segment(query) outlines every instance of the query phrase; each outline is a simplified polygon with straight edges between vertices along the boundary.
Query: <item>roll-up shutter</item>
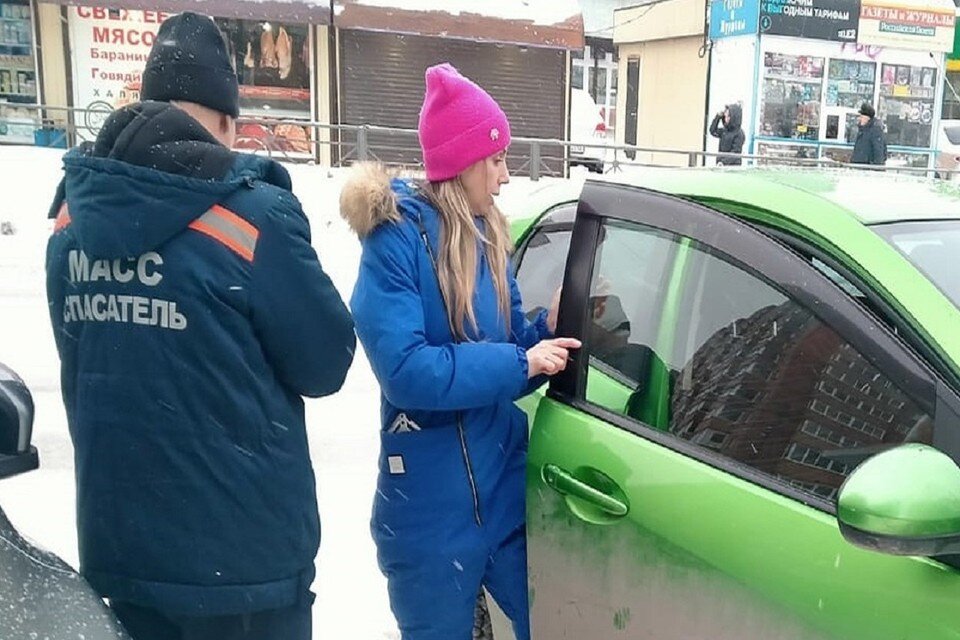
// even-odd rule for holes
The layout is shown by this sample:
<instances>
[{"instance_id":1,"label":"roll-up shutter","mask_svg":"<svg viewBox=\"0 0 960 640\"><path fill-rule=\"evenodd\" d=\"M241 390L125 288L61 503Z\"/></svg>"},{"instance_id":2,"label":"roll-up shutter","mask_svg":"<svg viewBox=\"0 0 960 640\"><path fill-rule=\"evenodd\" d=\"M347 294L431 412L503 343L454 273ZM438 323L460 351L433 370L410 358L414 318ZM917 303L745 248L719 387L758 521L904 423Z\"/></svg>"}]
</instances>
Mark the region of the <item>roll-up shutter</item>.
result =
<instances>
[{"instance_id":1,"label":"roll-up shutter","mask_svg":"<svg viewBox=\"0 0 960 640\"><path fill-rule=\"evenodd\" d=\"M498 102L507 114L514 137L564 139L565 55L564 50L354 30L341 30L339 51L340 95L340 123L355 125L376 125L416 130L424 89L424 73L427 66L448 61L489 92ZM400 135L373 131L369 136L370 153L386 163L419 164L420 154L415 133ZM529 157L529 145L514 143L510 151L509 165L512 171L521 170ZM356 137L345 132L343 152L346 156ZM557 148L540 151L544 157L561 155ZM551 170L560 171L560 163L545 159Z\"/></svg>"}]
</instances>

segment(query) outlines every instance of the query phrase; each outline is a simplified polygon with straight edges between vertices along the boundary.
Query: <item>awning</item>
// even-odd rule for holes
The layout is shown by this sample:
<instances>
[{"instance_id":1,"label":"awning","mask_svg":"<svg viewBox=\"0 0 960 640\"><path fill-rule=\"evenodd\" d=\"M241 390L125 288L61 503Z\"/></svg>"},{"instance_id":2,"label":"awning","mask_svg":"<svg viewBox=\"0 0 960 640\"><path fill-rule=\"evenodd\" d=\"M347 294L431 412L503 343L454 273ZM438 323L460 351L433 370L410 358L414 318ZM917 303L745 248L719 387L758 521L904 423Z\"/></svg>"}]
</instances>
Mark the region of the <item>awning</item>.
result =
<instances>
[{"instance_id":1,"label":"awning","mask_svg":"<svg viewBox=\"0 0 960 640\"><path fill-rule=\"evenodd\" d=\"M952 0L861 0L860 20L857 40L860 44L926 51L951 52L954 47L956 8Z\"/></svg>"},{"instance_id":2,"label":"awning","mask_svg":"<svg viewBox=\"0 0 960 640\"><path fill-rule=\"evenodd\" d=\"M177 13L189 10L215 17L258 20L271 20L280 22L328 25L331 20L331 0L87 0L39 0L56 4L124 9L148 10L169 13Z\"/></svg>"},{"instance_id":3,"label":"awning","mask_svg":"<svg viewBox=\"0 0 960 640\"><path fill-rule=\"evenodd\" d=\"M343 29L357 29L464 39L568 49L582 49L584 45L583 20L577 0L334 0L334 26Z\"/></svg>"}]
</instances>

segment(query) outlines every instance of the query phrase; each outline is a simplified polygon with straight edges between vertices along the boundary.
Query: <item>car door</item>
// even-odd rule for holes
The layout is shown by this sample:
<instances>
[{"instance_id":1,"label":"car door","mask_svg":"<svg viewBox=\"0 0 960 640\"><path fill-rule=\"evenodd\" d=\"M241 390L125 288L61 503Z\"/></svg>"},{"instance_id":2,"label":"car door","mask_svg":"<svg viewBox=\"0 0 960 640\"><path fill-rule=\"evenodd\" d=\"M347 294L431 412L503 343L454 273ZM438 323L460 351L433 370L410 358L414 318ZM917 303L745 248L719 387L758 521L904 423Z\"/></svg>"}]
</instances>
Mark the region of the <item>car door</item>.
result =
<instances>
[{"instance_id":1,"label":"car door","mask_svg":"<svg viewBox=\"0 0 960 640\"><path fill-rule=\"evenodd\" d=\"M521 242L514 257L517 283L520 290L526 315L531 318L550 305L557 289L562 283L576 212L577 202L559 204L546 212ZM639 383L627 374L635 372L632 368L611 366L602 359L597 357L590 359L595 374L590 378L586 396L591 401L615 411L622 410ZM623 271L629 273L636 286L621 286L631 299L625 302L631 305L637 297L655 295L662 287L663 270L657 268L650 260L646 269L637 268L635 257L626 251L616 254L624 256ZM624 301L617 296L609 296L604 299L602 308L598 307L593 327L598 341L605 337L608 343L625 330L623 310ZM517 403L532 418L546 387L541 387L538 392L520 399ZM605 281L598 284L601 290L610 284ZM656 252L657 247L652 246L645 248Z\"/></svg>"},{"instance_id":2,"label":"car door","mask_svg":"<svg viewBox=\"0 0 960 640\"><path fill-rule=\"evenodd\" d=\"M732 218L685 201L625 186L588 183L581 198L565 272L559 334L580 336L585 343L536 408L528 459L528 547L532 627L534 639L647 637L665 639L957 638L960 633L960 574L939 560L887 556L855 548L841 537L835 517L835 497L846 476L867 457L907 441L928 442L944 450L955 445L958 398L888 328L803 259L773 239ZM601 403L590 397L591 377L606 375L596 362L635 382L624 403ZM620 299L621 322L605 319L612 296Z\"/></svg>"}]
</instances>

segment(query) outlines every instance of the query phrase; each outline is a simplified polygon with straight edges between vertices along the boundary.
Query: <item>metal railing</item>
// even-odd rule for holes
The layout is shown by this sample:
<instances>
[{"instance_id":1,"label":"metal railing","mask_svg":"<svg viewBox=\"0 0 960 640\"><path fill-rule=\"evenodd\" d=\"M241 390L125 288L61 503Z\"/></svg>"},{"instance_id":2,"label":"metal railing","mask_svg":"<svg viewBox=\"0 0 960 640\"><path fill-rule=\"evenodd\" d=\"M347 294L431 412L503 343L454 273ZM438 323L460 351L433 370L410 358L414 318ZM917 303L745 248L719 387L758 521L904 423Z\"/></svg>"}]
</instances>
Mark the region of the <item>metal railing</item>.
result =
<instances>
[{"instance_id":1,"label":"metal railing","mask_svg":"<svg viewBox=\"0 0 960 640\"><path fill-rule=\"evenodd\" d=\"M508 156L510 171L537 180L544 176L565 177L572 166L586 165L605 173L617 173L632 167L696 167L713 166L723 159L739 158L743 166L780 166L883 170L888 172L953 178L960 169L941 169L934 167L853 165L828 158L799 158L752 154L736 155L685 149L655 148L610 143L604 140L586 142L555 139L514 137ZM242 117L238 122L237 149L262 154L287 162L320 164L324 166L344 166L360 161L378 161L386 165L416 169L423 168L416 130L374 125L331 124L306 120ZM0 124L7 124L7 130L35 131L35 141L23 136L23 142L66 148L94 139L111 111L40 105L17 105L22 115L12 118L0 116ZM927 165L936 165L937 151L913 152L926 158ZM776 143L786 147L790 143Z\"/></svg>"}]
</instances>

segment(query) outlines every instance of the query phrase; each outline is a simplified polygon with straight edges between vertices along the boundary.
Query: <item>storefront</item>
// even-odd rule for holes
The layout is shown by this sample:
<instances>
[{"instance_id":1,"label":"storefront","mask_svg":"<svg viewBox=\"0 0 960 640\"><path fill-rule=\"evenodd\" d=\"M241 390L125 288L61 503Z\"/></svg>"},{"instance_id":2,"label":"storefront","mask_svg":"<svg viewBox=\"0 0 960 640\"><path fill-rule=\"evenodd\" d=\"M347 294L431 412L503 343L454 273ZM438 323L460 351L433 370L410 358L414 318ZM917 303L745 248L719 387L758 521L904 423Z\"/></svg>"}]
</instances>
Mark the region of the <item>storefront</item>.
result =
<instances>
[{"instance_id":1,"label":"storefront","mask_svg":"<svg viewBox=\"0 0 960 640\"><path fill-rule=\"evenodd\" d=\"M224 33L234 58L240 84L241 116L309 122L317 118L317 95L328 98L327 86L317 87L318 78L328 77L327 73L317 73L315 48L319 30L325 29L330 19L330 0L306 0L302 2L209 0L203 5ZM141 74L160 25L169 16L186 9L196 9L185 0L118 0L108 8L85 2L65 7L68 34L66 46L69 52L69 82L75 125L79 140L93 139L112 109L140 100ZM241 124L237 148L313 155L310 128L291 124Z\"/></svg>"},{"instance_id":2,"label":"storefront","mask_svg":"<svg viewBox=\"0 0 960 640\"><path fill-rule=\"evenodd\" d=\"M38 66L33 9L29 0L0 0L0 143L34 143L34 120L39 99Z\"/></svg>"},{"instance_id":3,"label":"storefront","mask_svg":"<svg viewBox=\"0 0 960 640\"><path fill-rule=\"evenodd\" d=\"M423 72L427 65L450 60L495 95L507 111L517 136L565 138L568 105L570 51L583 48L582 18L575 0L517 0L490 7L468 0L455 0L412 10L403 0L335 0L205 0L201 10L213 16L228 41L239 79L241 114L257 121L240 123L238 148L290 155L299 154L327 163L338 148L328 129L306 126L310 122L348 124L414 128L423 93ZM40 34L48 51L64 51L65 68L44 75L44 93L61 97L55 107L69 101L78 140L93 140L113 109L140 99L141 74L163 19L180 11L198 8L188 0L112 0L107 8L97 0L41 0Z\"/></svg>"},{"instance_id":4,"label":"storefront","mask_svg":"<svg viewBox=\"0 0 960 640\"><path fill-rule=\"evenodd\" d=\"M437 4L437 10L427 4L416 8L404 0L382 0L376 4L354 0L336 0L334 4L337 38L339 123L350 125L374 125L415 130L424 90L424 69L436 63L449 62L491 93L506 111L514 137L561 139L566 138L569 51L584 47L582 18L575 0L504 3L481 3L470 0L454 0ZM368 141L377 148L377 157L385 162L409 164L419 162L417 136L372 132ZM522 167L530 150L524 145L514 144L508 161L514 170ZM354 133L345 131L342 138L344 154L350 154L356 141ZM563 156L562 147L543 151L543 158ZM544 161L551 170L562 171L562 161Z\"/></svg>"},{"instance_id":5,"label":"storefront","mask_svg":"<svg viewBox=\"0 0 960 640\"><path fill-rule=\"evenodd\" d=\"M710 97L712 114L742 94L744 109L744 128L748 137L748 150L759 155L796 158L827 158L848 163L857 131L857 114L861 103L873 104L886 133L889 166L928 167L937 144L936 128L940 117L943 87L944 53L953 47L954 9L952 2L913 3L909 6L874 5L875 0L853 3L834 0L815 0L811 3L792 0L763 0L759 7L758 34L714 41ZM753 56L753 79L737 78L726 66L747 61Z\"/></svg>"},{"instance_id":6,"label":"storefront","mask_svg":"<svg viewBox=\"0 0 960 640\"><path fill-rule=\"evenodd\" d=\"M103 7L71 6L66 8L72 71L73 103L77 110L75 118L80 139L93 139L111 110L140 99L141 73L161 24L171 13L149 9L108 9ZM217 18L214 19L223 32L233 54L240 86L240 115L310 121L313 117L313 29L311 25L272 19ZM301 127L280 125L277 131L269 131L261 125L243 125L239 132L238 148L261 149L267 147L266 136L277 137L269 142L274 147L280 145L284 151L310 153L307 130Z\"/></svg>"}]
</instances>

